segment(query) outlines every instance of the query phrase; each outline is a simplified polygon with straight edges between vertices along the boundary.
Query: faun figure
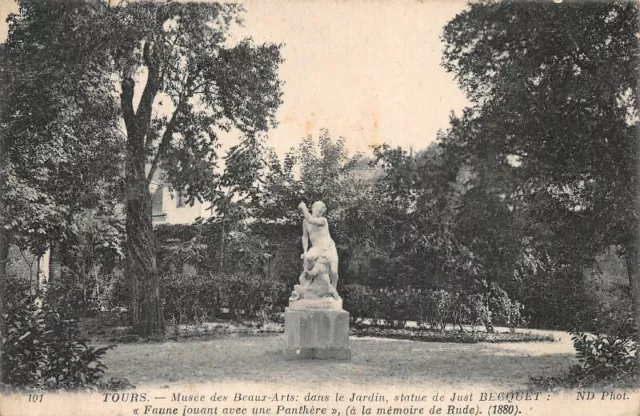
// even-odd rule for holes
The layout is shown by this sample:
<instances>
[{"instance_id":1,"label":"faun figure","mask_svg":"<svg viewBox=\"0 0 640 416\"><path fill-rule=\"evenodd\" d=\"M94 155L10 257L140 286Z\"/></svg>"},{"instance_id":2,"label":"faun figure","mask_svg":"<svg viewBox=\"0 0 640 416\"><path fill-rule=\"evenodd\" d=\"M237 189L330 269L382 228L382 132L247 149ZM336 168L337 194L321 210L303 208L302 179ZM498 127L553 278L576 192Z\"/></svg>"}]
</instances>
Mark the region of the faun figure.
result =
<instances>
[{"instance_id":1,"label":"faun figure","mask_svg":"<svg viewBox=\"0 0 640 416\"><path fill-rule=\"evenodd\" d=\"M312 246L323 252L329 262L329 271L331 284L337 290L338 274L338 256L336 246L330 235L328 222L324 215L326 211L326 207L323 202L317 201L312 206L312 212L310 213L305 203L301 202L298 207L302 212L304 216L302 241L303 251L301 258L305 258L308 248L309 240Z\"/></svg>"}]
</instances>

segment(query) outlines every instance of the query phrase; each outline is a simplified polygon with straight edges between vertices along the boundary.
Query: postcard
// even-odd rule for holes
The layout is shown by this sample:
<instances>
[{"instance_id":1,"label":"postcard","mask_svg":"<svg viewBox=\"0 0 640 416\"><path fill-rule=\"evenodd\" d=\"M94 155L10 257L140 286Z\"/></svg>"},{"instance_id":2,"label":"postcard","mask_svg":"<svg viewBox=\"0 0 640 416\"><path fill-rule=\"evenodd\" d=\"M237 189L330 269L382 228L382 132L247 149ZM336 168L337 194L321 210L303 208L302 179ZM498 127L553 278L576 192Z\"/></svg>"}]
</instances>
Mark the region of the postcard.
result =
<instances>
[{"instance_id":1,"label":"postcard","mask_svg":"<svg viewBox=\"0 0 640 416\"><path fill-rule=\"evenodd\" d=\"M237 3L105 0L0 0L1 83L0 118L0 282L2 326L1 415L218 415L223 416L640 415L638 315L640 308L640 251L638 143L638 3L630 2L407 0L249 0Z\"/></svg>"}]
</instances>

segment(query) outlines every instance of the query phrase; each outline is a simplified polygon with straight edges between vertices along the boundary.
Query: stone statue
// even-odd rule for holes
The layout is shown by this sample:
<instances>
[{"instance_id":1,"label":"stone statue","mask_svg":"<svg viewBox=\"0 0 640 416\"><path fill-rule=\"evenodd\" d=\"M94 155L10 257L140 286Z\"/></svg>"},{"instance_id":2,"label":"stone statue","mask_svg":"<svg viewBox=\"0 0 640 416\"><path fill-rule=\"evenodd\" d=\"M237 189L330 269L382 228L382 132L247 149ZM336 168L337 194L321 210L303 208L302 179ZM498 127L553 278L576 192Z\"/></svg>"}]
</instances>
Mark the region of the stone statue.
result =
<instances>
[{"instance_id":1,"label":"stone statue","mask_svg":"<svg viewBox=\"0 0 640 416\"><path fill-rule=\"evenodd\" d=\"M323 216L326 210L325 204L319 201L313 204L311 214L305 204L300 202L299 207L304 214L302 243L304 253L300 256L303 261L303 271L299 279L299 284L295 286L290 299L290 305L295 302L306 307L326 307L332 309L342 307L342 300L339 296L336 289L338 278L338 258L336 246L329 233L327 218ZM309 240L312 244L309 249Z\"/></svg>"},{"instance_id":2,"label":"stone statue","mask_svg":"<svg viewBox=\"0 0 640 416\"><path fill-rule=\"evenodd\" d=\"M312 206L312 213L309 212L305 203L301 202L298 207L302 212L304 216L303 225L303 233L302 237L303 253L301 257L303 260L307 252L310 239L312 247L316 247L324 252L330 264L330 280L333 287L337 289L338 275L338 256L336 246L329 233L329 227L327 219L323 216L326 211L326 207L323 202L317 201Z\"/></svg>"},{"instance_id":3,"label":"stone statue","mask_svg":"<svg viewBox=\"0 0 640 416\"><path fill-rule=\"evenodd\" d=\"M338 300L340 299L336 290L330 282L330 261L325 252L315 246L308 250L304 256L304 269L299 279L300 284L294 286L294 290L290 299L294 301L300 299L319 299L325 297L331 297Z\"/></svg>"},{"instance_id":4,"label":"stone statue","mask_svg":"<svg viewBox=\"0 0 640 416\"><path fill-rule=\"evenodd\" d=\"M351 358L349 342L349 313L343 309L343 302L336 290L338 278L338 256L335 244L330 235L328 222L324 215L326 208L325 204L319 201L313 204L311 214L304 203L297 205L304 215L303 226L303 270L289 300L289 306L285 308L284 355L286 359L340 359L347 360Z\"/></svg>"}]
</instances>

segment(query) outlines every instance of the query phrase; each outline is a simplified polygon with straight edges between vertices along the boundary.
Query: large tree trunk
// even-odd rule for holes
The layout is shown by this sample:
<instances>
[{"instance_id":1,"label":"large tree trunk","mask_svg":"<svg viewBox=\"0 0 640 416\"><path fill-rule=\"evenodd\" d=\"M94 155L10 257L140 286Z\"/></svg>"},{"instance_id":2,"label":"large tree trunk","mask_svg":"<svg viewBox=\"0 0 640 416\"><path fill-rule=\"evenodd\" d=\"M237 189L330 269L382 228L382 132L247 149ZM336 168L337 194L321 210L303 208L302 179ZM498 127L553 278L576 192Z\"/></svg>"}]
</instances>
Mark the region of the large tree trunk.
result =
<instances>
[{"instance_id":1,"label":"large tree trunk","mask_svg":"<svg viewBox=\"0 0 640 416\"><path fill-rule=\"evenodd\" d=\"M156 264L156 250L155 239L152 224L152 210L151 197L144 172L144 153L136 154L127 171L127 182L128 192L126 212L126 230L127 234L126 247L126 270L131 290L131 313L132 323L137 333L144 336L157 335L164 335L165 329L160 295L158 271Z\"/></svg>"},{"instance_id":2,"label":"large tree trunk","mask_svg":"<svg viewBox=\"0 0 640 416\"><path fill-rule=\"evenodd\" d=\"M130 311L132 323L137 333L143 336L164 336L165 327L159 288L159 279L156 261L156 248L152 222L152 202L145 168L148 154L147 135L152 115L152 105L160 84L160 75L157 67L153 62L153 45L146 41L143 48L143 58L147 66L148 74L146 83L136 110L133 103L135 83L130 69L124 71L122 83L121 103L127 134L126 192L126 271L131 291ZM168 128L165 134L167 141L171 137L172 131Z\"/></svg>"}]
</instances>

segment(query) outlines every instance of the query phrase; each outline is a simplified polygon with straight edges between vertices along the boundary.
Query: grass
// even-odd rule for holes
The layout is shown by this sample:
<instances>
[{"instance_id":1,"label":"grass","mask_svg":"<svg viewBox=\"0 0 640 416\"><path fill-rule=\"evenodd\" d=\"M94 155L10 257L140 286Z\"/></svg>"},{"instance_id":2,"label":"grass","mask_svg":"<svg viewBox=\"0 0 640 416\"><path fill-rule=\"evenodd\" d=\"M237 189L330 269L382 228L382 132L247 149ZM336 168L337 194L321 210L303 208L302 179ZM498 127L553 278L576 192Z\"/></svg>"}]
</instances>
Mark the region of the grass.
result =
<instances>
[{"instance_id":1,"label":"grass","mask_svg":"<svg viewBox=\"0 0 640 416\"><path fill-rule=\"evenodd\" d=\"M552 343L482 343L472 344L440 342L436 343L362 336L351 338L352 360L348 362L316 360L304 361L284 361L282 334L267 333L260 336L229 334L215 338L149 343L123 344L108 353L104 361L108 368L105 378L125 378L137 386L153 385L158 386L189 383L230 382L282 383L303 386L332 383L422 385L461 387L530 388L530 377L561 377L576 362L568 334L557 333L553 334L560 341Z\"/></svg>"},{"instance_id":2,"label":"grass","mask_svg":"<svg viewBox=\"0 0 640 416\"><path fill-rule=\"evenodd\" d=\"M258 382L283 381L294 384L318 382L338 377L341 381L356 383L356 379L371 382L383 380L390 383L448 384L457 388L462 384L473 386L490 386L555 391L581 387L570 377L569 371L577 362L569 334L561 332L530 330L517 330L512 332L505 328L496 328L496 332L447 330L440 331L408 326L402 329L373 325L351 326L351 339L353 358L351 363L325 361L297 362L306 370L312 370L316 378L299 377L287 372L296 368L282 358L281 334L283 329L282 323L234 322L206 322L198 325L169 325L165 342L143 342L126 327L104 328L94 323L84 327L95 343L118 342L122 345L114 352L110 353L105 362L110 368L105 379L130 380L133 384L192 383L219 381L225 382L250 381ZM603 388L629 388L629 381L621 381L601 383ZM183 362L183 356L194 357L187 363ZM325 364L332 370L324 372ZM229 362L220 358L230 356Z\"/></svg>"}]
</instances>

